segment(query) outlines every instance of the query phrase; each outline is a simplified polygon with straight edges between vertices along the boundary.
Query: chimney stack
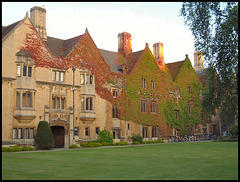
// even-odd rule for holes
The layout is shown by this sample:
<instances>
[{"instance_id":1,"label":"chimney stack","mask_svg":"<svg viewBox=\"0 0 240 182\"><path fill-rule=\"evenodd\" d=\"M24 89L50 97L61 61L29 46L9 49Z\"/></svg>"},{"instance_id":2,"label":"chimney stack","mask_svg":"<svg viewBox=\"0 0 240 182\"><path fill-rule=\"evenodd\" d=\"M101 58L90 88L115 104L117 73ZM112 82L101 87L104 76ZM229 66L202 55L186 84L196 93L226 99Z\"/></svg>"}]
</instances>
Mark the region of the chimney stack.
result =
<instances>
[{"instance_id":1,"label":"chimney stack","mask_svg":"<svg viewBox=\"0 0 240 182\"><path fill-rule=\"evenodd\" d=\"M200 71L204 69L203 64L203 53L201 51L197 51L197 53L195 50L194 55L194 67L195 71Z\"/></svg>"},{"instance_id":2,"label":"chimney stack","mask_svg":"<svg viewBox=\"0 0 240 182\"><path fill-rule=\"evenodd\" d=\"M164 66L165 64L163 52L163 43L159 42L158 43L154 43L153 46L153 50L154 56L158 65L160 66Z\"/></svg>"},{"instance_id":3,"label":"chimney stack","mask_svg":"<svg viewBox=\"0 0 240 182\"><path fill-rule=\"evenodd\" d=\"M30 19L35 28L43 40L43 41L47 41L46 23L46 10L43 5L43 7L38 7L36 6L30 9L30 11L31 15L30 13Z\"/></svg>"},{"instance_id":4,"label":"chimney stack","mask_svg":"<svg viewBox=\"0 0 240 182\"><path fill-rule=\"evenodd\" d=\"M125 57L127 57L128 54L132 53L132 41L131 34L126 32L121 32L123 33L119 33L118 36L118 52L122 54Z\"/></svg>"}]
</instances>

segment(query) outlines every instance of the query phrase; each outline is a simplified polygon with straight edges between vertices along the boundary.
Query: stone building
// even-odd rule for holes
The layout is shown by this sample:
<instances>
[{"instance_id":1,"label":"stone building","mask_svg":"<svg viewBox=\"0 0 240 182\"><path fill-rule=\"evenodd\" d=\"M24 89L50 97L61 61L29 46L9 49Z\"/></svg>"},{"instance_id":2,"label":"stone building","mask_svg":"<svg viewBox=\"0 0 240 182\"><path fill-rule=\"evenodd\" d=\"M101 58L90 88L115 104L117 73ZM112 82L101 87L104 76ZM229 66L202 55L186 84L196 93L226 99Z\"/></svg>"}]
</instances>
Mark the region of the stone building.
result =
<instances>
[{"instance_id":1,"label":"stone building","mask_svg":"<svg viewBox=\"0 0 240 182\"><path fill-rule=\"evenodd\" d=\"M131 34L125 32L118 34L118 53L97 48L87 29L84 34L65 40L47 36L46 19L46 9L43 7L33 7L30 11L30 19L28 14L21 20L7 26L2 26L2 143L6 144L33 145L37 130L38 123L43 120L49 122L55 141L55 147L68 147L75 143L79 144L86 141L96 140L99 132L105 128L113 134L115 142L124 141L130 141L133 134L139 134L143 136L145 140L167 139L172 135L177 135L178 129L170 126L163 114L158 115L158 111L164 113L158 107L158 103L165 104L164 98L171 98L180 99L181 95L179 89L173 90L169 89L171 86L175 88L177 84L172 79L177 77L187 58L183 61L169 64L165 64L163 53L163 43L158 43L154 44L154 56L151 52L147 43L144 50L132 52ZM156 69L170 79L165 86L164 96L162 91L158 89L157 80L161 80L161 77L155 77L156 81L151 82L151 91L147 92L146 85L150 88L148 79L148 75L139 79L141 83L140 87L146 90L146 93L136 90L128 90L127 82L133 78L137 78L135 71L140 63L145 60L144 55L149 55L149 60L154 67ZM124 105L119 104L125 92L131 94L134 93L142 96L138 103L140 114L159 119L153 122L149 121L148 123L135 121L133 116L139 115L139 113L129 112L124 114ZM35 46L34 53L26 49L26 42L31 42L32 47ZM60 67L64 60L71 60L71 62L67 62L67 68ZM48 60L59 60L60 66ZM202 124L198 123L199 128L198 133L202 133ZM150 102L150 109L149 114L146 103ZM115 80L109 81L108 75ZM175 109L176 117L179 112ZM105 80L99 78L104 76ZM192 65L189 69L193 70ZM150 95L148 98L146 94Z\"/></svg>"}]
</instances>

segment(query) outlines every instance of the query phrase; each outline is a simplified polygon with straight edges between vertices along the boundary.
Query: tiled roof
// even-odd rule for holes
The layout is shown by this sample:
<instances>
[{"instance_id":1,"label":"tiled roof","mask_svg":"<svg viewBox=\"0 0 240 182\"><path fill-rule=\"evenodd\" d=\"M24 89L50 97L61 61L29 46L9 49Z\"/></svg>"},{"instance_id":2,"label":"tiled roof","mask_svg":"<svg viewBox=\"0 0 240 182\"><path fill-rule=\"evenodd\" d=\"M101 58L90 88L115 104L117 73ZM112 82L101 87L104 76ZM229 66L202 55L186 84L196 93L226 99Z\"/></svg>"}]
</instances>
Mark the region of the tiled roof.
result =
<instances>
[{"instance_id":1,"label":"tiled roof","mask_svg":"<svg viewBox=\"0 0 240 182\"><path fill-rule=\"evenodd\" d=\"M199 79L203 87L206 85L207 81L207 76L206 78L207 73L207 69L203 69L202 71L198 71L196 72Z\"/></svg>"},{"instance_id":2,"label":"tiled roof","mask_svg":"<svg viewBox=\"0 0 240 182\"><path fill-rule=\"evenodd\" d=\"M18 21L8 26L2 26L2 39L13 29L23 20L19 20L21 21Z\"/></svg>"},{"instance_id":3,"label":"tiled roof","mask_svg":"<svg viewBox=\"0 0 240 182\"><path fill-rule=\"evenodd\" d=\"M54 56L65 57L72 49L80 39L83 36L81 35L70 39L64 40L48 36L47 39L47 41L45 42L50 51Z\"/></svg>"},{"instance_id":4,"label":"tiled roof","mask_svg":"<svg viewBox=\"0 0 240 182\"><path fill-rule=\"evenodd\" d=\"M108 51L103 49L99 49L100 52L104 58L107 63L110 67L111 72L117 73L121 73L120 69L123 69L123 66L122 66L125 62L126 60L120 53L116 52Z\"/></svg>"},{"instance_id":5,"label":"tiled roof","mask_svg":"<svg viewBox=\"0 0 240 182\"><path fill-rule=\"evenodd\" d=\"M177 61L179 62L170 63L166 64L167 67L171 75L173 80L175 80L181 67L184 62L185 61Z\"/></svg>"},{"instance_id":6,"label":"tiled roof","mask_svg":"<svg viewBox=\"0 0 240 182\"><path fill-rule=\"evenodd\" d=\"M134 52L129 54L126 59L127 59L127 70L128 68L127 72L129 75L134 66L137 61L143 52L145 50L141 50L141 51Z\"/></svg>"}]
</instances>

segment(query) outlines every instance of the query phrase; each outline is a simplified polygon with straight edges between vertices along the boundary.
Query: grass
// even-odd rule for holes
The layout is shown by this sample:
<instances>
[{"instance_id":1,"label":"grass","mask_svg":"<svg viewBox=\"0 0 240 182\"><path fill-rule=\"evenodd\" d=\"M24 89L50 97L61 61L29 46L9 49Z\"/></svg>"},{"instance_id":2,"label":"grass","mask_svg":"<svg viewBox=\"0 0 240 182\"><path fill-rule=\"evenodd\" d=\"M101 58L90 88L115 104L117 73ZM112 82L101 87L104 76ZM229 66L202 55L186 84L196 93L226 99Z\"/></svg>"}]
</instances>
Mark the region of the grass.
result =
<instances>
[{"instance_id":1,"label":"grass","mask_svg":"<svg viewBox=\"0 0 240 182\"><path fill-rule=\"evenodd\" d=\"M193 143L175 143L150 145L108 148L82 149L77 149L58 151L44 152L6 153L2 154L2 180L24 180L33 179L42 180L46 179L53 180L72 180L76 179L81 180L115 180L119 179L140 180L145 180L149 179L156 180L225 180L238 180L238 142L197 142Z\"/></svg>"}]
</instances>

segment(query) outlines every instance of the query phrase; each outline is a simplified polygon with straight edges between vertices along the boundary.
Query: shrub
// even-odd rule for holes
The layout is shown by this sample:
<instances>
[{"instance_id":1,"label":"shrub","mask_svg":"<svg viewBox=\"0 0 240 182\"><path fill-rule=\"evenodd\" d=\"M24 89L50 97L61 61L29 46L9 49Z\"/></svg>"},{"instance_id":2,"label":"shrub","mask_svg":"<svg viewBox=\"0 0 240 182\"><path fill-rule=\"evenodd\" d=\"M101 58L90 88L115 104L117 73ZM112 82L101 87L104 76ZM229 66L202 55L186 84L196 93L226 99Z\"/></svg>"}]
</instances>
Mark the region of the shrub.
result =
<instances>
[{"instance_id":1,"label":"shrub","mask_svg":"<svg viewBox=\"0 0 240 182\"><path fill-rule=\"evenodd\" d=\"M2 152L13 152L13 151L12 147L2 147Z\"/></svg>"},{"instance_id":2,"label":"shrub","mask_svg":"<svg viewBox=\"0 0 240 182\"><path fill-rule=\"evenodd\" d=\"M22 148L18 147L19 146L16 146L12 147L13 152L23 151L22 150Z\"/></svg>"},{"instance_id":3,"label":"shrub","mask_svg":"<svg viewBox=\"0 0 240 182\"><path fill-rule=\"evenodd\" d=\"M98 139L97 141L100 143L104 143L104 142L109 144L113 144L113 138L112 134L107 130L106 129L102 130L99 134Z\"/></svg>"},{"instance_id":4,"label":"shrub","mask_svg":"<svg viewBox=\"0 0 240 182\"><path fill-rule=\"evenodd\" d=\"M132 139L133 143L137 142L142 143L143 141L143 140L142 136L138 135L140 134L136 135L133 134Z\"/></svg>"},{"instance_id":5,"label":"shrub","mask_svg":"<svg viewBox=\"0 0 240 182\"><path fill-rule=\"evenodd\" d=\"M23 148L22 146L22 151L34 151L34 148L32 147L28 147L24 146Z\"/></svg>"},{"instance_id":6,"label":"shrub","mask_svg":"<svg viewBox=\"0 0 240 182\"><path fill-rule=\"evenodd\" d=\"M97 142L88 142L86 143L82 143L81 146L85 148L90 147L98 147L102 146L102 144Z\"/></svg>"},{"instance_id":7,"label":"shrub","mask_svg":"<svg viewBox=\"0 0 240 182\"><path fill-rule=\"evenodd\" d=\"M139 141L135 141L135 142L132 143L134 144L140 144L140 142Z\"/></svg>"},{"instance_id":8,"label":"shrub","mask_svg":"<svg viewBox=\"0 0 240 182\"><path fill-rule=\"evenodd\" d=\"M35 148L29 147L25 147L27 146L21 147L23 148L16 146L12 147L2 147L2 152L12 152L27 151L33 151L34 149Z\"/></svg>"},{"instance_id":9,"label":"shrub","mask_svg":"<svg viewBox=\"0 0 240 182\"><path fill-rule=\"evenodd\" d=\"M238 124L235 124L231 126L230 131L230 135L231 133L233 137L238 137Z\"/></svg>"},{"instance_id":10,"label":"shrub","mask_svg":"<svg viewBox=\"0 0 240 182\"><path fill-rule=\"evenodd\" d=\"M37 132L37 134L35 138L35 145L37 149L50 149L54 147L55 146L54 141L53 135L48 122L46 121L40 121L38 125Z\"/></svg>"},{"instance_id":11,"label":"shrub","mask_svg":"<svg viewBox=\"0 0 240 182\"><path fill-rule=\"evenodd\" d=\"M79 147L75 144L74 144L69 147L71 148L77 148Z\"/></svg>"},{"instance_id":12,"label":"shrub","mask_svg":"<svg viewBox=\"0 0 240 182\"><path fill-rule=\"evenodd\" d=\"M129 145L129 143L127 142L117 142L119 143L115 143L115 145Z\"/></svg>"}]
</instances>

